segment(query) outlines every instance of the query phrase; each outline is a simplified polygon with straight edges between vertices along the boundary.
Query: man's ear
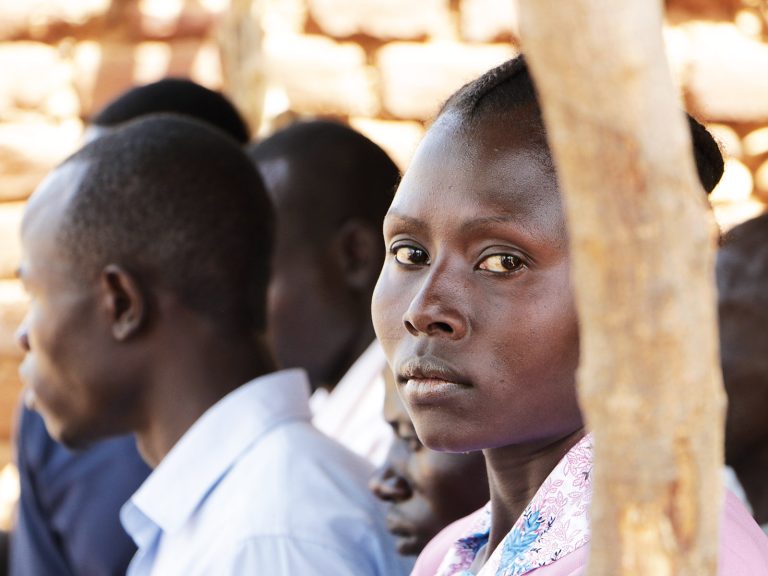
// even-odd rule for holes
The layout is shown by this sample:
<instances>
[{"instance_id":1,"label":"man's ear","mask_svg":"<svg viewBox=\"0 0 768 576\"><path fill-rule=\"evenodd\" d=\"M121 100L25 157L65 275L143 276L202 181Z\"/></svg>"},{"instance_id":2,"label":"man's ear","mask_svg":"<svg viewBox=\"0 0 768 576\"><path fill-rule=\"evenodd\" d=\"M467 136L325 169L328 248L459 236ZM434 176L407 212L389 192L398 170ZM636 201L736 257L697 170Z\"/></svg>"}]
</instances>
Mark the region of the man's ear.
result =
<instances>
[{"instance_id":1,"label":"man's ear","mask_svg":"<svg viewBox=\"0 0 768 576\"><path fill-rule=\"evenodd\" d=\"M146 299L135 278L120 266L113 264L109 264L102 271L100 281L101 297L103 308L106 313L111 324L111 331L114 338L119 341L127 340L136 334L142 327L146 321L147 304Z\"/></svg>"},{"instance_id":2,"label":"man's ear","mask_svg":"<svg viewBox=\"0 0 768 576\"><path fill-rule=\"evenodd\" d=\"M352 219L344 223L336 233L335 238L336 249L341 269L346 285L357 291L369 291L373 288L381 270L384 255L384 251L381 232L368 223L361 220Z\"/></svg>"}]
</instances>

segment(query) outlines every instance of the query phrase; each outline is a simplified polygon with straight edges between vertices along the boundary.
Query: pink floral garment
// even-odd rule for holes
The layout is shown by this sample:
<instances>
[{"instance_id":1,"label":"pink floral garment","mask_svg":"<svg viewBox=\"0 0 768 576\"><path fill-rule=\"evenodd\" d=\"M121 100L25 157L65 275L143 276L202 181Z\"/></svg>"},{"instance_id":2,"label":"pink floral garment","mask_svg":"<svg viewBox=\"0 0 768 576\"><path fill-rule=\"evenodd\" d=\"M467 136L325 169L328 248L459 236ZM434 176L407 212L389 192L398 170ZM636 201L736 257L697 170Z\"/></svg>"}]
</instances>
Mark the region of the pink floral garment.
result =
<instances>
[{"instance_id":1,"label":"pink floral garment","mask_svg":"<svg viewBox=\"0 0 768 576\"><path fill-rule=\"evenodd\" d=\"M592 492L591 478L593 443L591 435L587 435L568 452L549 475L510 532L492 554L477 576L520 576L538 568L552 563L584 545L589 541L590 533L588 513ZM436 576L470 576L469 569L478 552L488 542L491 520L490 503L477 518L467 535L456 541L440 565Z\"/></svg>"}]
</instances>

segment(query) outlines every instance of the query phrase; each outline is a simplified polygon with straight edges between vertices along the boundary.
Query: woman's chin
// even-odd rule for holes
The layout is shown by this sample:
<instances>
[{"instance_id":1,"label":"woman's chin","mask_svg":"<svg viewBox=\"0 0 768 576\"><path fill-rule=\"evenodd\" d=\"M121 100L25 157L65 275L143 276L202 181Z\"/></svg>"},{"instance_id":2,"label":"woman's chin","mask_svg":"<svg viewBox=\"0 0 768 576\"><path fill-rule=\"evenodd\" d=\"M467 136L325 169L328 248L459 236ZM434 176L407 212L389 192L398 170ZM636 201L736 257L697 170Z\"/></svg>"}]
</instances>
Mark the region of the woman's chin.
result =
<instances>
[{"instance_id":1,"label":"woman's chin","mask_svg":"<svg viewBox=\"0 0 768 576\"><path fill-rule=\"evenodd\" d=\"M457 427L445 426L444 424L438 427L424 426L416 425L417 436L422 444L433 451L451 453L466 453L483 449L482 443L475 442L466 434L461 433L461 430Z\"/></svg>"}]
</instances>

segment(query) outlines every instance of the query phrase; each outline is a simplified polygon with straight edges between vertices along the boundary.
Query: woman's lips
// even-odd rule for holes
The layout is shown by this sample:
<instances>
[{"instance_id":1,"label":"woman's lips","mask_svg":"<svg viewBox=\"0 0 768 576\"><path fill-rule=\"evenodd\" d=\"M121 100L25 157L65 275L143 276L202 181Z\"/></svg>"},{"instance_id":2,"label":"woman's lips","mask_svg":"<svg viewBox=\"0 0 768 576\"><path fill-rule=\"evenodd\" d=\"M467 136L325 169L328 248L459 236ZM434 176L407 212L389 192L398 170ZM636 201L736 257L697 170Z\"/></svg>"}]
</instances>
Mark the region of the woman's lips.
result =
<instances>
[{"instance_id":1,"label":"woman's lips","mask_svg":"<svg viewBox=\"0 0 768 576\"><path fill-rule=\"evenodd\" d=\"M453 382L436 378L409 378L405 383L402 388L403 393L407 396L410 403L417 405L424 405L437 404L446 400L450 397L466 389L467 386Z\"/></svg>"},{"instance_id":2,"label":"woman's lips","mask_svg":"<svg viewBox=\"0 0 768 576\"><path fill-rule=\"evenodd\" d=\"M427 405L438 404L446 400L450 397L471 387L465 378L444 361L431 356L412 357L401 364L397 371L398 381L402 388L401 390L411 405Z\"/></svg>"},{"instance_id":3,"label":"woman's lips","mask_svg":"<svg viewBox=\"0 0 768 576\"><path fill-rule=\"evenodd\" d=\"M403 362L399 365L396 373L400 383L404 383L410 380L438 381L451 382L465 386L469 385L466 379L448 364L440 359L430 356L423 356L419 357L413 357Z\"/></svg>"}]
</instances>

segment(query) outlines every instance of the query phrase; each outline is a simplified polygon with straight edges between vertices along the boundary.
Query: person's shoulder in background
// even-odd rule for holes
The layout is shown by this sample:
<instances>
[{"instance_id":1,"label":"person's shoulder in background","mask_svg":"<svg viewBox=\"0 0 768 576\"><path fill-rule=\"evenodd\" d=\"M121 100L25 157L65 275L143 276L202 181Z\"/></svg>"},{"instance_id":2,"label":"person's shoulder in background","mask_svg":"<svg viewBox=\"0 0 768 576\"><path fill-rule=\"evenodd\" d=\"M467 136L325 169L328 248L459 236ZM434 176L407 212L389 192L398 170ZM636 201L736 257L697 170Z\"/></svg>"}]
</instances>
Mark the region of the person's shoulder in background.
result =
<instances>
[{"instance_id":1,"label":"person's shoulder in background","mask_svg":"<svg viewBox=\"0 0 768 576\"><path fill-rule=\"evenodd\" d=\"M10 538L10 575L15 576L65 576L69 574L86 574L94 576L108 576L124 574L136 547L119 523L119 509L148 476L150 469L139 456L133 436L122 436L101 442L82 452L71 452L48 436L42 417L23 406L19 413L16 441L16 456L21 489L16 519Z\"/></svg>"},{"instance_id":2,"label":"person's shoulder in background","mask_svg":"<svg viewBox=\"0 0 768 576\"><path fill-rule=\"evenodd\" d=\"M250 546L255 550L264 550L273 542L293 550L291 563L299 556L317 564L315 571L326 564L338 570L344 565L353 574L377 574L383 576L396 576L403 573L403 563L386 528L382 510L366 486L373 470L369 462L320 432L306 422L296 422L277 428L262 441L259 450L245 458L251 461L224 481L228 494L240 492L254 479L250 471L257 465L263 471L259 474L258 493L233 517L229 511L230 523L239 521L253 526L241 530L252 535ZM222 503L230 498L222 494Z\"/></svg>"}]
</instances>

